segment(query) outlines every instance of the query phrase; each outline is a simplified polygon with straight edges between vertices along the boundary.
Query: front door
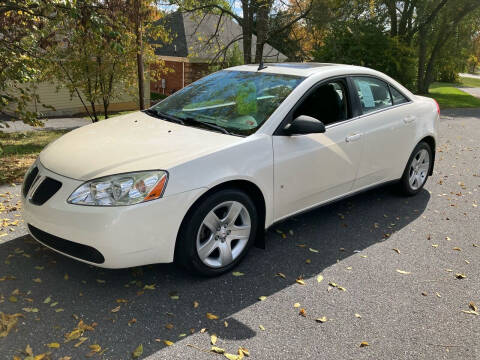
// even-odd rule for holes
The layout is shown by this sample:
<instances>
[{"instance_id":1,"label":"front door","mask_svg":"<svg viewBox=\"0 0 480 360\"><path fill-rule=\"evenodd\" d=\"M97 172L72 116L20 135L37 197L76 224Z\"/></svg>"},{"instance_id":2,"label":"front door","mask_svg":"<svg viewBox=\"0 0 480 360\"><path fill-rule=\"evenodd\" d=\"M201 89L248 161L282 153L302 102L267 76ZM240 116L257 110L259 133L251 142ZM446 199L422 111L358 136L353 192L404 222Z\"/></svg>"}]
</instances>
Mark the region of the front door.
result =
<instances>
[{"instance_id":1,"label":"front door","mask_svg":"<svg viewBox=\"0 0 480 360\"><path fill-rule=\"evenodd\" d=\"M351 191L362 156L363 148L363 135L359 123L352 119L351 102L348 94L346 81L342 79L336 79L322 84L294 109L292 118L302 115L308 115L320 120L326 125L326 132L321 134L295 135L297 136L273 135L274 163L274 171L275 219L278 220L298 212L339 197Z\"/></svg>"}]
</instances>

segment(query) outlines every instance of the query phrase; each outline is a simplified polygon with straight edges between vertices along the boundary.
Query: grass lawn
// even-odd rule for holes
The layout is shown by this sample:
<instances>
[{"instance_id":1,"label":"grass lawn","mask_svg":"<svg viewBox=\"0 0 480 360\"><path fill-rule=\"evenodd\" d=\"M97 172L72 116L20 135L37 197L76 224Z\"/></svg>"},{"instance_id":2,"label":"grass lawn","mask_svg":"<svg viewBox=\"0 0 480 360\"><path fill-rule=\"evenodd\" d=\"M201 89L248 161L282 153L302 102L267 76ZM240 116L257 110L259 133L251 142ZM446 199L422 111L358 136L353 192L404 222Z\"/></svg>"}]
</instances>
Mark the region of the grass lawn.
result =
<instances>
[{"instance_id":1,"label":"grass lawn","mask_svg":"<svg viewBox=\"0 0 480 360\"><path fill-rule=\"evenodd\" d=\"M441 108L473 108L480 107L480 99L472 96L471 95L460 90L458 87L480 87L480 80L471 78L461 78L461 82L459 84L447 83L433 83L430 88L430 92L429 96L437 100Z\"/></svg>"},{"instance_id":2,"label":"grass lawn","mask_svg":"<svg viewBox=\"0 0 480 360\"><path fill-rule=\"evenodd\" d=\"M37 131L18 133L4 133L0 132L0 143L4 151L0 156L0 184L7 183L20 183L23 179L23 175L36 158L41 150L48 144L67 132L67 130L59 131Z\"/></svg>"}]
</instances>

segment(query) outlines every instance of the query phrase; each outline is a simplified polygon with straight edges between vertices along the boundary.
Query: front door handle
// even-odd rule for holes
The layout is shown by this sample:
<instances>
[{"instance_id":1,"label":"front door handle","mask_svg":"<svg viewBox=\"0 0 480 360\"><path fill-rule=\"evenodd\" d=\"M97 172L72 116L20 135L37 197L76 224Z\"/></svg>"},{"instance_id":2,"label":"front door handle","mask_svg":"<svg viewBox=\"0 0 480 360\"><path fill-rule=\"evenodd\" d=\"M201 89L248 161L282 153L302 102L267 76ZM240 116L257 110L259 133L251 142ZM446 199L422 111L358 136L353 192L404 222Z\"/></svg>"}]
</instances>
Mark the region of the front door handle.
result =
<instances>
[{"instance_id":1,"label":"front door handle","mask_svg":"<svg viewBox=\"0 0 480 360\"><path fill-rule=\"evenodd\" d=\"M404 119L404 123L407 124L412 122L416 120L416 116L412 115L408 115L410 116L406 116Z\"/></svg>"},{"instance_id":2,"label":"front door handle","mask_svg":"<svg viewBox=\"0 0 480 360\"><path fill-rule=\"evenodd\" d=\"M347 136L345 140L347 141L345 142L353 142L359 140L361 138L362 134L353 134L355 135Z\"/></svg>"}]
</instances>

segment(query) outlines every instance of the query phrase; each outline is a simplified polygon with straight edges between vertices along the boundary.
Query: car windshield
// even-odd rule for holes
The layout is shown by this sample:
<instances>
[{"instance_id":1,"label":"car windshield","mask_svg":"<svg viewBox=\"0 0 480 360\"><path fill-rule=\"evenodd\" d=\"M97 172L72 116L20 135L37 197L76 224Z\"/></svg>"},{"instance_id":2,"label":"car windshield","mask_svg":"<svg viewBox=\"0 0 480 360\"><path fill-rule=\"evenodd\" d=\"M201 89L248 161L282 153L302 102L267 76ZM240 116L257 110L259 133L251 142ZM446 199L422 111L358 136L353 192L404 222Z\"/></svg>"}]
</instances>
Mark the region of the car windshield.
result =
<instances>
[{"instance_id":1,"label":"car windshield","mask_svg":"<svg viewBox=\"0 0 480 360\"><path fill-rule=\"evenodd\" d=\"M187 125L199 125L238 135L249 135L253 133L260 127L291 92L304 78L296 76L255 72L235 71L225 70L210 75L195 82L172 95L153 107L148 112L174 119Z\"/></svg>"}]
</instances>

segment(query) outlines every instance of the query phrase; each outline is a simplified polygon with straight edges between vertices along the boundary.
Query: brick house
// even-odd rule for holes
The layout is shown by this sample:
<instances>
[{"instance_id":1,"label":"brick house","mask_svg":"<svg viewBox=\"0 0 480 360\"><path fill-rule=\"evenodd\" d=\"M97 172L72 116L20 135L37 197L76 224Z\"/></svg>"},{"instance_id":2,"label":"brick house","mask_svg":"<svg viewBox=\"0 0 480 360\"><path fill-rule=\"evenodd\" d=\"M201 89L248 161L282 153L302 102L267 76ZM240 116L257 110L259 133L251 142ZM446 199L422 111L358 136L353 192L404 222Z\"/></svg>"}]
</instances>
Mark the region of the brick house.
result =
<instances>
[{"instance_id":1,"label":"brick house","mask_svg":"<svg viewBox=\"0 0 480 360\"><path fill-rule=\"evenodd\" d=\"M165 62L165 67L171 70L167 74L163 75L161 80L150 82L150 92L169 95L204 76L211 72L211 64L215 62L215 57L218 53L218 49L224 48L234 41L243 55L242 29L240 25L225 16L219 20L219 15L210 15L199 17L179 12L174 12L161 20L169 31L173 39L170 43L157 48L155 54ZM264 49L264 62L281 62L287 60L286 56L266 43ZM256 35L252 36L252 56L254 56L256 44ZM217 31L217 35L212 41L208 41Z\"/></svg>"}]
</instances>

